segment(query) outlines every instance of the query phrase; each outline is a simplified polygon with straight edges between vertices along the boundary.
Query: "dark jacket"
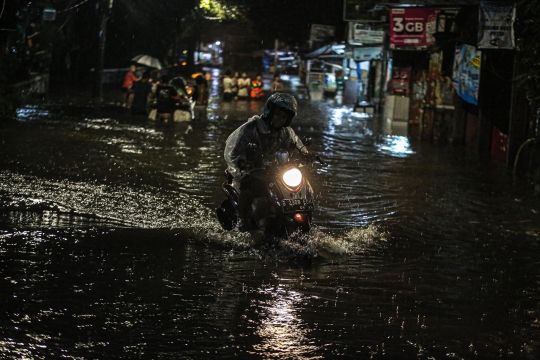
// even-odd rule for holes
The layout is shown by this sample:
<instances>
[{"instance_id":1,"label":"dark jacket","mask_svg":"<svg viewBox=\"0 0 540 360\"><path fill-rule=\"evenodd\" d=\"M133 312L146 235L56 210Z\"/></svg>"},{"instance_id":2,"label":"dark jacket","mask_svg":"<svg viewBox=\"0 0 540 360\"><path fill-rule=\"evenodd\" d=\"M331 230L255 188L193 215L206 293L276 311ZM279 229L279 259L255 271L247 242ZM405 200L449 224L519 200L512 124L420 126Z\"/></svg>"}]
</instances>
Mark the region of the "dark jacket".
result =
<instances>
[{"instance_id":1,"label":"dark jacket","mask_svg":"<svg viewBox=\"0 0 540 360\"><path fill-rule=\"evenodd\" d=\"M290 127L283 127L277 131L273 131L260 115L255 115L233 132L226 141L226 145L224 153L224 157L228 165L228 170L235 178L240 175L240 162L243 160L252 160L247 158L247 145L252 142L258 146L258 152L261 152L265 158L271 158L277 150L286 150L295 147L303 153L308 154L307 150L292 128ZM255 166L260 166L260 164L255 164Z\"/></svg>"},{"instance_id":2,"label":"dark jacket","mask_svg":"<svg viewBox=\"0 0 540 360\"><path fill-rule=\"evenodd\" d=\"M175 105L179 98L178 93L174 87L167 85L161 85L161 84L156 87L156 91L155 95L157 100L157 109L158 113L174 113L175 109Z\"/></svg>"}]
</instances>

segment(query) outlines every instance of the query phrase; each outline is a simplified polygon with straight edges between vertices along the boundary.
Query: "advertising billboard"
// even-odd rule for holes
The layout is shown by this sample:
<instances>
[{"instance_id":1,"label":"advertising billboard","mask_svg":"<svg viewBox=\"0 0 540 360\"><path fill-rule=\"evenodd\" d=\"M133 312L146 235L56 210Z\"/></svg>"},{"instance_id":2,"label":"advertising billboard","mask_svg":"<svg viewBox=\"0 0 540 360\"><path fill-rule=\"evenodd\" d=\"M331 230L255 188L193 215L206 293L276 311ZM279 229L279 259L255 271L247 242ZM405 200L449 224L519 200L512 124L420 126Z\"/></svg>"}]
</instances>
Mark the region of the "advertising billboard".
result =
<instances>
[{"instance_id":1,"label":"advertising billboard","mask_svg":"<svg viewBox=\"0 0 540 360\"><path fill-rule=\"evenodd\" d=\"M452 83L458 95L464 100L474 105L478 105L478 97L480 82L481 60L481 52L474 47L469 45L461 45L456 46L454 60L452 78Z\"/></svg>"},{"instance_id":2,"label":"advertising billboard","mask_svg":"<svg viewBox=\"0 0 540 360\"><path fill-rule=\"evenodd\" d=\"M402 67L396 67L392 69L391 93L405 96L409 95L410 85L411 68L407 67L408 68Z\"/></svg>"},{"instance_id":3,"label":"advertising billboard","mask_svg":"<svg viewBox=\"0 0 540 360\"><path fill-rule=\"evenodd\" d=\"M435 43L433 35L436 31L437 15L440 9L416 8L392 8L390 12L390 48L394 49L398 48L419 49L423 49Z\"/></svg>"}]
</instances>

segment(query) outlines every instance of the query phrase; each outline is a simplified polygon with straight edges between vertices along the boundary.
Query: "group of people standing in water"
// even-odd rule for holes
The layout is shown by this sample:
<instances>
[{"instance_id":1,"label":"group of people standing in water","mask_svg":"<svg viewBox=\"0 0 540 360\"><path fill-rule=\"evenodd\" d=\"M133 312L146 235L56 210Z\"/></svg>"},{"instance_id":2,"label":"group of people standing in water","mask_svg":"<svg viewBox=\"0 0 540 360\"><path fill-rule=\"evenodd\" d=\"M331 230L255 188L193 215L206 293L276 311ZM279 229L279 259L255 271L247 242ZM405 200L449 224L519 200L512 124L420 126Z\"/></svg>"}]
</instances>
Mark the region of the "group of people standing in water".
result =
<instances>
[{"instance_id":1,"label":"group of people standing in water","mask_svg":"<svg viewBox=\"0 0 540 360\"><path fill-rule=\"evenodd\" d=\"M204 118L209 98L209 86L206 72L196 74L195 83L188 85L181 76L171 79L167 76L159 77L148 69L141 76L136 74L137 69L135 65L132 65L125 77L122 89L123 106L130 108L133 114L152 114L151 109L160 108L159 104L168 104L168 113L174 113L173 108L177 108L178 104L187 103L191 104L188 111L192 114L193 119ZM253 100L263 100L267 97L265 93L265 88L262 75L258 73L253 80L245 72L239 73L226 70L219 80L220 98L225 102ZM283 84L279 74L275 74L271 84L266 89L270 88L270 95L283 91ZM153 80L156 76L160 80ZM165 97L165 92L170 95ZM168 101L162 99L167 97Z\"/></svg>"},{"instance_id":2,"label":"group of people standing in water","mask_svg":"<svg viewBox=\"0 0 540 360\"><path fill-rule=\"evenodd\" d=\"M126 75L122 88L122 94L123 106L130 108L133 115L147 115L150 119L160 115L160 119L165 116L171 118L176 114L176 110L182 110L190 120L206 119L206 110L208 105L209 95L208 82L205 76L206 72L198 73L193 75L194 83L187 83L185 79L181 76L177 76L173 78L167 75L158 76L149 69L145 70L139 78L136 73L137 69L133 64ZM159 77L155 81L153 77Z\"/></svg>"},{"instance_id":3,"label":"group of people standing in water","mask_svg":"<svg viewBox=\"0 0 540 360\"><path fill-rule=\"evenodd\" d=\"M228 69L221 80L220 85L222 92L222 99L227 102L233 101L252 100L256 100L263 99L265 96L263 78L260 73L256 75L254 79L250 79L245 71L241 73L237 72L233 73ZM272 94L279 91L282 91L283 87L279 75L275 75L271 88Z\"/></svg>"}]
</instances>

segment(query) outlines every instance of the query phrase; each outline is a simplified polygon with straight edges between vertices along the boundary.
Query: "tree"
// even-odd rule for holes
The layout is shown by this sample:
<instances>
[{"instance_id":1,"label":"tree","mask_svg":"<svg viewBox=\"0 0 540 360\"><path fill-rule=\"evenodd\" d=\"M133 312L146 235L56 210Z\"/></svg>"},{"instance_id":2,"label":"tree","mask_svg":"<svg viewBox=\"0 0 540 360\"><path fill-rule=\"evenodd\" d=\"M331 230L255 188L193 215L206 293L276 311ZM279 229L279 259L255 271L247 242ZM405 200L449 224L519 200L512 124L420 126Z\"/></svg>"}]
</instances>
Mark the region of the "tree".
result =
<instances>
[{"instance_id":1,"label":"tree","mask_svg":"<svg viewBox=\"0 0 540 360\"><path fill-rule=\"evenodd\" d=\"M518 82L526 89L527 95L530 105L536 108L540 107L540 42L537 40L540 39L540 2L523 0L519 4L519 10L520 18L518 24L518 34L517 49L520 61L521 74L517 78Z\"/></svg>"}]
</instances>

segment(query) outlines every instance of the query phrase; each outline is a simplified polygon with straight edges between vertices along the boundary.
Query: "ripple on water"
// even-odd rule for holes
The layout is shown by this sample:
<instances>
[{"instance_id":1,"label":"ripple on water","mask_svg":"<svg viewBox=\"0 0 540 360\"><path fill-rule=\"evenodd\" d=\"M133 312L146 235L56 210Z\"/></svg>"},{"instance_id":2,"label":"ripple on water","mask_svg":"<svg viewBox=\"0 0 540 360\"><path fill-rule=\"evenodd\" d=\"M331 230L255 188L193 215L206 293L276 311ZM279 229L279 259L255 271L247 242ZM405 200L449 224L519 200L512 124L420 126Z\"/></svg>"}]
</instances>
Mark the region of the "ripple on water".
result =
<instances>
[{"instance_id":1,"label":"ripple on water","mask_svg":"<svg viewBox=\"0 0 540 360\"><path fill-rule=\"evenodd\" d=\"M115 186L39 179L31 176L24 176L4 171L0 176L0 192L9 193L9 197L2 197L2 221L15 227L46 228L88 227L92 226L105 227L156 229L168 228L178 232L184 238L194 238L243 251L248 250L257 257L266 258L307 258L319 256L351 255L361 253L367 249L380 247L385 241L387 235L379 227L369 226L362 228L354 228L341 232L326 232L315 226L309 233L293 235L290 239L267 238L257 233L241 233L237 231L223 231L214 215L214 211L196 200L180 193L162 192L157 189L147 189L143 191L125 186Z\"/></svg>"}]
</instances>

